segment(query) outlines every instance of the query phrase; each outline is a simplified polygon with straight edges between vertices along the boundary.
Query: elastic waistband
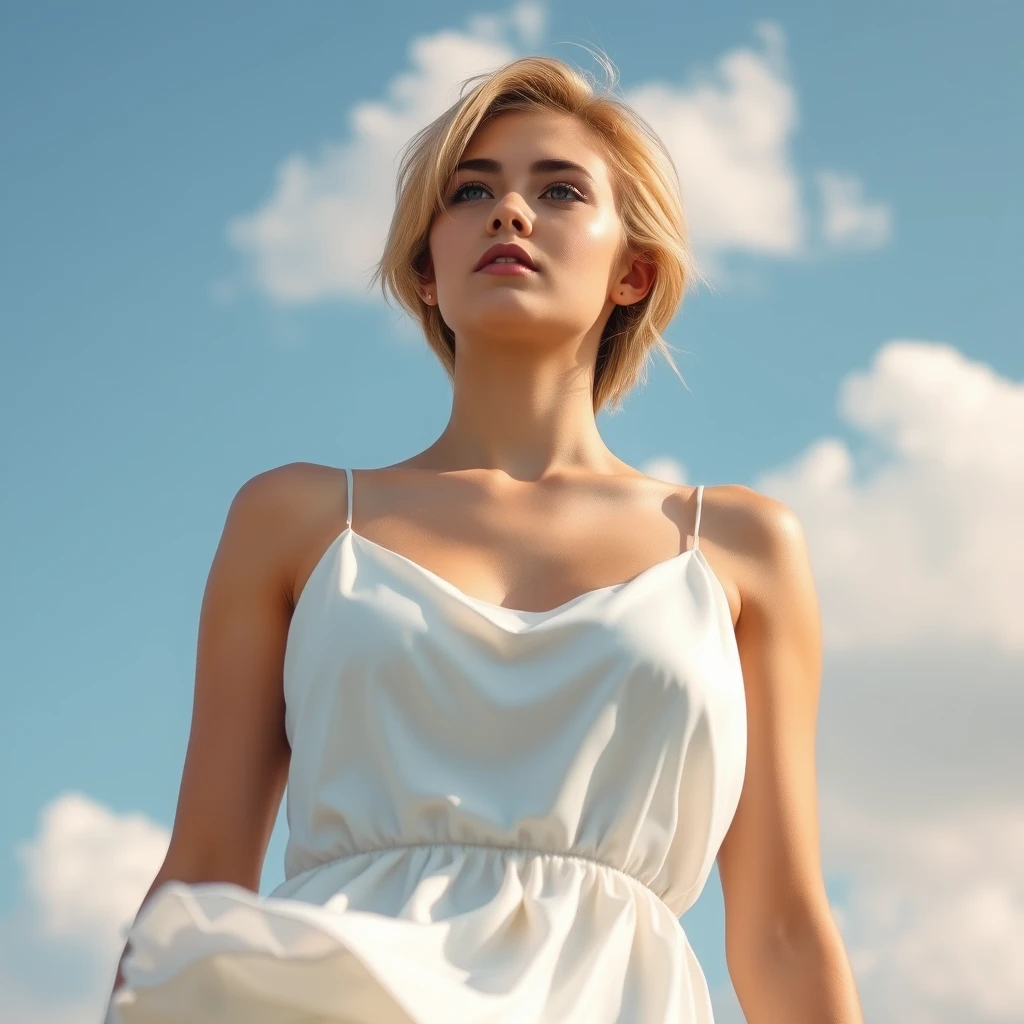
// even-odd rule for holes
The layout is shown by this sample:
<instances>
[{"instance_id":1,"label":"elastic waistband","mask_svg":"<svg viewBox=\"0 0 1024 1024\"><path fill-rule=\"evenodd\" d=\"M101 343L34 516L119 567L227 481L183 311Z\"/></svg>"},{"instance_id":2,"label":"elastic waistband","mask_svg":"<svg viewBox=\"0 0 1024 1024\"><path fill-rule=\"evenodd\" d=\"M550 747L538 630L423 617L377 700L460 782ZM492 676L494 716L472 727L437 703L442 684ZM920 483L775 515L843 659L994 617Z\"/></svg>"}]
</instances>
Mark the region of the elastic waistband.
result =
<instances>
[{"instance_id":1,"label":"elastic waistband","mask_svg":"<svg viewBox=\"0 0 1024 1024\"><path fill-rule=\"evenodd\" d=\"M504 854L571 860L587 863L613 871L653 895L661 902L665 902L664 897L636 875L616 865L596 857L574 851L554 851L525 846L469 841L435 841L431 842L406 842L380 845L342 853L328 860L315 865L286 879L286 884L311 877L333 864L356 857L406 850L427 849L477 849Z\"/></svg>"}]
</instances>

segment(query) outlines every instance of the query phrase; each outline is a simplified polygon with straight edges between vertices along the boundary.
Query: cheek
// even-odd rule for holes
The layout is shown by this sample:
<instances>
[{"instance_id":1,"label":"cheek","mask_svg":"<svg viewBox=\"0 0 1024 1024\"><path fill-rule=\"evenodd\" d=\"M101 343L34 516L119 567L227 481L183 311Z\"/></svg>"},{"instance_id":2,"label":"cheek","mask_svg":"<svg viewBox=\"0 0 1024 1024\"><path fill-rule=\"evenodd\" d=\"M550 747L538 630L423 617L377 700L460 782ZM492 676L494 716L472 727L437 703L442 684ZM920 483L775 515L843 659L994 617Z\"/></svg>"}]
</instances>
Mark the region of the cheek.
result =
<instances>
[{"instance_id":1,"label":"cheek","mask_svg":"<svg viewBox=\"0 0 1024 1024\"><path fill-rule=\"evenodd\" d=\"M606 269L620 248L623 235L623 227L619 218L612 211L604 211L588 225L588 238L594 249L600 251L605 261Z\"/></svg>"},{"instance_id":2,"label":"cheek","mask_svg":"<svg viewBox=\"0 0 1024 1024\"><path fill-rule=\"evenodd\" d=\"M606 281L613 261L619 249L622 230L620 221L613 215L602 212L589 219L579 222L562 236L563 257L560 261L563 266L571 268L576 275L585 274L601 281Z\"/></svg>"},{"instance_id":3,"label":"cheek","mask_svg":"<svg viewBox=\"0 0 1024 1024\"><path fill-rule=\"evenodd\" d=\"M450 280L452 265L457 262L459 249L459 227L457 223L443 217L439 217L429 234L429 246L436 280L443 279Z\"/></svg>"}]
</instances>

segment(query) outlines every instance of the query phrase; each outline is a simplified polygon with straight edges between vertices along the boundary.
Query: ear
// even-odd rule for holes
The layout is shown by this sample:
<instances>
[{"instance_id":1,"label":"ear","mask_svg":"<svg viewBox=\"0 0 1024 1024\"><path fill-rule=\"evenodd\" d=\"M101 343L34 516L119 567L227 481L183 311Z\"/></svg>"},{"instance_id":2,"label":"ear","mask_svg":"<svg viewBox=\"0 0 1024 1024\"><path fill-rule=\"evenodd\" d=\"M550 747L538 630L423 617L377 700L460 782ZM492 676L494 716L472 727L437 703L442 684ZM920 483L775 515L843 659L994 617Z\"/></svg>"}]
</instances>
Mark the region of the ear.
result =
<instances>
[{"instance_id":1,"label":"ear","mask_svg":"<svg viewBox=\"0 0 1024 1024\"><path fill-rule=\"evenodd\" d=\"M418 277L416 288L421 300L428 305L438 305L438 299L436 282L432 260L428 254L423 263L423 269L418 271Z\"/></svg>"},{"instance_id":2,"label":"ear","mask_svg":"<svg viewBox=\"0 0 1024 1024\"><path fill-rule=\"evenodd\" d=\"M645 298L656 280L657 274L657 266L652 262L644 260L638 257L627 257L628 262L625 273L614 282L610 296L613 302L619 305L631 305Z\"/></svg>"}]
</instances>

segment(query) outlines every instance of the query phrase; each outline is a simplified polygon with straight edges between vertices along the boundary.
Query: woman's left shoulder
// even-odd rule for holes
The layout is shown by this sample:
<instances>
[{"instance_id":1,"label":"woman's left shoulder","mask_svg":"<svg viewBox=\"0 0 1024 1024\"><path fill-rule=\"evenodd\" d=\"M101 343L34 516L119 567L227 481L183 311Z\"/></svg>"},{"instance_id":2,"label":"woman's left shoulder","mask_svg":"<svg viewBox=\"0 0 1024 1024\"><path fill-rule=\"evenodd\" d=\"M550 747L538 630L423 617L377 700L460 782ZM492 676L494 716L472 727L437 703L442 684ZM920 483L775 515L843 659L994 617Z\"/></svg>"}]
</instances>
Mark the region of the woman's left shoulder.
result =
<instances>
[{"instance_id":1,"label":"woman's left shoulder","mask_svg":"<svg viewBox=\"0 0 1024 1024\"><path fill-rule=\"evenodd\" d=\"M704 487L700 531L701 545L708 543L734 588L740 613L746 608L751 611L758 606L766 611L792 609L795 605L813 609L816 598L807 542L803 524L794 510L782 501L741 484L725 484Z\"/></svg>"},{"instance_id":2,"label":"woman's left shoulder","mask_svg":"<svg viewBox=\"0 0 1024 1024\"><path fill-rule=\"evenodd\" d=\"M806 546L803 525L794 510L782 501L741 484L705 485L702 498L702 535L705 521L722 539L722 543L737 555L772 560Z\"/></svg>"}]
</instances>

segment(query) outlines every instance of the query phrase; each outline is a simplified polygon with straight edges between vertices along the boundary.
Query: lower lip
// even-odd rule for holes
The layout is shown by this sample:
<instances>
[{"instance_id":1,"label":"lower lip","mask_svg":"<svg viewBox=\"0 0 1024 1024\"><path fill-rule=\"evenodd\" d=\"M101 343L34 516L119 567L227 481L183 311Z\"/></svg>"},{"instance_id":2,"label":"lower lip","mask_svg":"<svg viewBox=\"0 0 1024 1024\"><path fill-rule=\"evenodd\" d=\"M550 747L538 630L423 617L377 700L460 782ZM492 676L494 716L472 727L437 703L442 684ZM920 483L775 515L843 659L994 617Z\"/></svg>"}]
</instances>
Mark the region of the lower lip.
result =
<instances>
[{"instance_id":1,"label":"lower lip","mask_svg":"<svg viewBox=\"0 0 1024 1024\"><path fill-rule=\"evenodd\" d=\"M500 275L526 275L536 272L531 268L519 263L490 263L483 266L478 272L482 273Z\"/></svg>"}]
</instances>

